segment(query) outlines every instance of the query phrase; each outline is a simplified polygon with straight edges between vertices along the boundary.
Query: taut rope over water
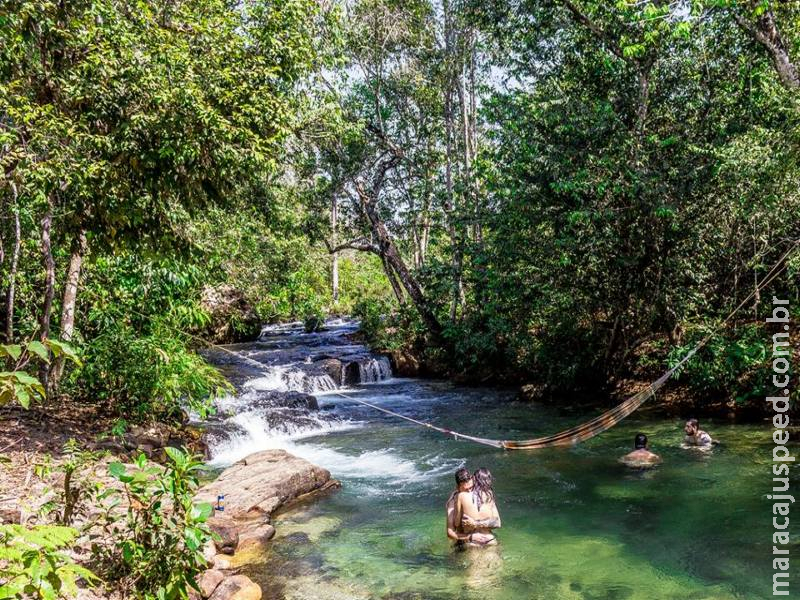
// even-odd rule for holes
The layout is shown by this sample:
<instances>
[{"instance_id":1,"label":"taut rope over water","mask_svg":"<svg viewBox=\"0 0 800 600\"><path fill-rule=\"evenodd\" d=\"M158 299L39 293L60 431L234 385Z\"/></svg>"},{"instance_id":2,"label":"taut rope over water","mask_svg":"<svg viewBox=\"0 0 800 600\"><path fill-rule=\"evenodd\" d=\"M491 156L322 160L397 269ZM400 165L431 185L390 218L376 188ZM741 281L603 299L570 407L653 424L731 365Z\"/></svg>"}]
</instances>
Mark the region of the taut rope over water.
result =
<instances>
[{"instance_id":1,"label":"taut rope over water","mask_svg":"<svg viewBox=\"0 0 800 600\"><path fill-rule=\"evenodd\" d=\"M340 392L329 392L389 415L441 433L483 445L511 450L531 450L552 447L563 447L572 446L598 435L613 427L640 407L649 399L684 365L710 340L714 332L707 335L674 366L646 388L613 408L582 424L552 435L526 440L499 440L474 436L455 431L407 416ZM786 260L800 244L800 239L795 241L752 292L727 315L716 329L725 324L745 305L784 271L786 267ZM228 353L254 365L260 370L264 370L264 364L236 353L221 345L215 344L198 336L176 329L178 331L208 346Z\"/></svg>"},{"instance_id":2,"label":"taut rope over water","mask_svg":"<svg viewBox=\"0 0 800 600\"><path fill-rule=\"evenodd\" d=\"M415 419L339 392L332 392L353 401L390 415L454 437L489 446L511 450L531 450L544 448L572 446L598 435L613 427L640 407L650 398L712 338L713 331L707 335L675 365L645 389L613 408L585 423L552 435L526 440L499 440L468 435ZM774 280L786 267L786 258L800 245L800 240L796 240L765 277L754 289L720 324L718 328L726 323L757 294Z\"/></svg>"}]
</instances>

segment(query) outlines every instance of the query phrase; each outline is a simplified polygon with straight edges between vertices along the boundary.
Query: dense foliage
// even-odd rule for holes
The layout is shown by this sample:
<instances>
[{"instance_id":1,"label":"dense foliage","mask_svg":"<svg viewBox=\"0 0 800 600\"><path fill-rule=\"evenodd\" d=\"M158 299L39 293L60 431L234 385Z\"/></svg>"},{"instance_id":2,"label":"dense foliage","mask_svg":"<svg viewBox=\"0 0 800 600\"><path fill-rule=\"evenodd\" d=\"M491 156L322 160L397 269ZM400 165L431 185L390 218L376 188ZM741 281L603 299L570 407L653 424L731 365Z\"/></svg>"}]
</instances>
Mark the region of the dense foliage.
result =
<instances>
[{"instance_id":1,"label":"dense foliage","mask_svg":"<svg viewBox=\"0 0 800 600\"><path fill-rule=\"evenodd\" d=\"M73 597L77 592L77 580L82 579L91 582L98 580L89 570L75 563L68 553L70 547L78 535L78 531L70 527L51 525L41 525L30 528L22 525L0 525L0 597L17 599L32 598L44 600Z\"/></svg>"},{"instance_id":2,"label":"dense foliage","mask_svg":"<svg viewBox=\"0 0 800 600\"><path fill-rule=\"evenodd\" d=\"M203 412L208 397L225 389L225 381L197 354L205 342L253 338L260 323L297 317L313 329L326 313L358 311L377 344L412 351L439 369L485 380L488 376L536 380L564 390L607 388L645 366L661 369L708 331L762 283L770 267L800 236L798 69L800 9L797 4L760 0L653 1L517 0L505 2L360 0L350 3L254 0L241 3L149 0L132 5L118 0L10 0L0 5L0 260L3 340L9 348L55 339L80 346L83 363L69 366L44 345L48 366L37 373L44 393L99 402L124 418L176 418L185 407ZM686 373L686 380L704 394L748 398L763 366L765 297L757 292ZM764 293L797 298L797 256ZM14 365L3 377L24 386Z\"/></svg>"},{"instance_id":3,"label":"dense foliage","mask_svg":"<svg viewBox=\"0 0 800 600\"><path fill-rule=\"evenodd\" d=\"M445 1L442 13L432 5L372 0L356 3L347 24L358 42L347 46L347 57L360 76L339 81L344 107L365 124L361 137L319 161L320 174L342 188L341 201L351 207L350 246L390 258L391 251L379 228L386 227L425 295L418 299L401 268L391 263L385 270L398 284L400 302L413 303L420 315L416 321L403 310L376 329L376 319L366 321L379 344L424 352L432 363L482 380L489 376L533 379L562 390L607 388L648 364L651 375L713 329L716 336L684 376L701 397L726 396L742 400L761 394L769 334L762 325L772 294L796 300L800 259L793 254L784 273L762 294L757 289L774 263L800 238L800 119L796 60L800 52L799 5L774 2L604 2L556 0L483 3ZM753 292L740 313L720 328L723 317Z\"/></svg>"}]
</instances>

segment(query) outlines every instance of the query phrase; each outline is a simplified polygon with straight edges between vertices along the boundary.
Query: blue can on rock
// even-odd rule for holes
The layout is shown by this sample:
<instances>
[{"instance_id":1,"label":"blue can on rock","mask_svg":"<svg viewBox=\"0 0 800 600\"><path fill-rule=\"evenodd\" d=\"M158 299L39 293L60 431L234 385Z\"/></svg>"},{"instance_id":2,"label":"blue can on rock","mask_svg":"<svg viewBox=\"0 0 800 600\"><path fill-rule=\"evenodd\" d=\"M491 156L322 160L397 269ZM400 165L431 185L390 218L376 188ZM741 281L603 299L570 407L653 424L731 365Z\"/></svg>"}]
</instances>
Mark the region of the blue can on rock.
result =
<instances>
[{"instance_id":1,"label":"blue can on rock","mask_svg":"<svg viewBox=\"0 0 800 600\"><path fill-rule=\"evenodd\" d=\"M215 510L220 511L224 511L224 500L225 496L223 495L218 495L217 499L217 503L215 507Z\"/></svg>"}]
</instances>

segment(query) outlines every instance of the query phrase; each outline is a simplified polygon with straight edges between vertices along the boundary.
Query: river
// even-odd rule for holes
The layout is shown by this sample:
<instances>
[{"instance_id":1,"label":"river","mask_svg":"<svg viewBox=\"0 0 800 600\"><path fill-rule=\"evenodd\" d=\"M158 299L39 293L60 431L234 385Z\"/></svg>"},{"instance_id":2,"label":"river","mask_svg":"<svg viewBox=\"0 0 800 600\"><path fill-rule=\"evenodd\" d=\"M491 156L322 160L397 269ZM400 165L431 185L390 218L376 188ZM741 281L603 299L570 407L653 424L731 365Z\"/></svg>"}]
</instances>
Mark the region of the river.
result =
<instances>
[{"instance_id":1,"label":"river","mask_svg":"<svg viewBox=\"0 0 800 600\"><path fill-rule=\"evenodd\" d=\"M254 451L279 447L326 468L342 483L342 490L276 517L277 534L269 555L248 573L261 583L267 598L330 600L350 598L450 600L459 599L631 600L772 598L771 503L765 498L771 487L771 430L764 426L702 423L722 444L709 452L681 448L682 422L645 412L636 414L608 432L574 448L508 452L452 439L337 396L337 390L413 417L467 433L502 439L528 438L556 432L594 416L536 404L517 403L511 390L460 387L444 381L392 378L388 364L349 339L357 324L347 321L331 321L323 333L306 334L296 325L267 328L259 342L234 346L235 356L223 352L212 356L237 386L238 393L219 402L218 437L212 444L212 463L222 467ZM497 549L455 551L445 538L444 503L454 486L452 473L463 464L472 470L484 466L492 471L503 525ZM664 464L649 471L629 470L616 460L630 449L637 431L648 433L653 450L663 455ZM309 410L298 393L290 403L275 398L292 390L312 392L320 410ZM341 382L327 374L338 359L351 375Z\"/></svg>"}]
</instances>

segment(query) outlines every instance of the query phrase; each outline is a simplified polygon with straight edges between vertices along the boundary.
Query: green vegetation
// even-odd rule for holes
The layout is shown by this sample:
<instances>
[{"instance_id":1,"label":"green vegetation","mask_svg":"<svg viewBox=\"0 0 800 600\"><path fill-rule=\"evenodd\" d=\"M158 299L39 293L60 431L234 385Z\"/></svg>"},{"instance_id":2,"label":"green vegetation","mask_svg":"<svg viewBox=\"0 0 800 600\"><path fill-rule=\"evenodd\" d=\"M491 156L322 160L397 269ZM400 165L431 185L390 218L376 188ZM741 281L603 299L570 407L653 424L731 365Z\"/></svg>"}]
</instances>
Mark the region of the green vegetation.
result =
<instances>
[{"instance_id":1,"label":"green vegetation","mask_svg":"<svg viewBox=\"0 0 800 600\"><path fill-rule=\"evenodd\" d=\"M203 464L197 457L175 448L166 448L169 460L164 468L148 467L144 455L140 455L133 470L128 470L123 464L116 462L109 465L109 473L122 483L126 509L121 529L117 525L118 518L112 510L117 502L112 502L106 512L105 535L97 543L94 550L102 562L107 581L117 581L126 594L146 599L166 600L187 597L188 589L198 589L194 579L207 565L203 552L204 546L213 538L206 522L215 509L208 503L193 504L193 497L198 487L198 471ZM121 494L115 490L108 490L101 495L105 500Z\"/></svg>"},{"instance_id":2,"label":"green vegetation","mask_svg":"<svg viewBox=\"0 0 800 600\"><path fill-rule=\"evenodd\" d=\"M98 580L89 570L77 564L66 554L79 533L71 527L48 525L42 525L29 528L21 525L0 525L0 597L4 598L52 600L63 597L73 597L77 591L76 583L79 578L92 582Z\"/></svg>"},{"instance_id":3,"label":"green vegetation","mask_svg":"<svg viewBox=\"0 0 800 600\"><path fill-rule=\"evenodd\" d=\"M350 5L299 0L245 2L147 0L135 7L113 0L60 3L14 0L0 8L0 250L2 354L10 365L0 381L3 398L22 402L62 396L98 404L121 420L178 419L186 408L201 412L227 384L198 354L205 341L252 339L263 322L300 318L313 331L327 314L359 313L373 342L388 349L406 348L440 371L486 378L535 380L561 390L608 389L646 363L648 348L663 347L652 369L663 367L754 290L780 255L800 236L798 70L798 4L758 0L720 0L679 3L552 0L498 3L361 0ZM748 400L761 365L765 298L756 297L683 376L694 390ZM766 293L796 297L799 262L796 255ZM78 346L83 361L64 366L63 343ZM43 363L36 378L18 363L32 353Z\"/></svg>"},{"instance_id":4,"label":"green vegetation","mask_svg":"<svg viewBox=\"0 0 800 600\"><path fill-rule=\"evenodd\" d=\"M219 0L5 0L0 12L0 406L91 404L118 436L131 424L149 421L180 422L188 410L202 414L231 386L201 355L205 344L254 339L263 323L294 319L316 331L330 314L360 316L365 337L376 347L413 354L430 371L484 381L534 382L553 392L607 391L632 378L648 379L679 359L709 333L710 342L680 375L696 398L754 404L766 393L770 332L763 323L772 295L790 299L795 319L800 308L800 253L761 295L769 270L800 238L800 3L774 0L610 1L599 0L413 1ZM94 548L105 578L138 598L185 598L201 568L210 507L191 504L200 462L185 452L169 449L166 471L111 464L127 500L124 524L107 512L107 543ZM0 527L0 596L53 598L74 593L76 579L95 580L64 553L79 533L70 526L88 500L113 500L116 492L83 486L78 476L97 456L67 447L63 489L51 511L59 525ZM755 297L729 323L722 320L753 292Z\"/></svg>"}]
</instances>

